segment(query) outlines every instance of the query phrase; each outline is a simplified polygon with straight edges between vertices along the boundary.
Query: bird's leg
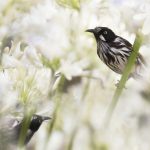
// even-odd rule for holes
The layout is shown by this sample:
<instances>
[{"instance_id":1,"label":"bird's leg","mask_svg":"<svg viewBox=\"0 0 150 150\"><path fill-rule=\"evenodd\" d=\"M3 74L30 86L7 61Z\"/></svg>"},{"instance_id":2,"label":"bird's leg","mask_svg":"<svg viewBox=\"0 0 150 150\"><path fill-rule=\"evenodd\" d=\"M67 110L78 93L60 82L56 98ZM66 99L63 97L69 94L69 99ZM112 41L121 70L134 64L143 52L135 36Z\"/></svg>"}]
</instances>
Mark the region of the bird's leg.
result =
<instances>
[{"instance_id":1,"label":"bird's leg","mask_svg":"<svg viewBox=\"0 0 150 150\"><path fill-rule=\"evenodd\" d=\"M116 87L118 87L120 80L117 80L117 82L115 84Z\"/></svg>"},{"instance_id":2,"label":"bird's leg","mask_svg":"<svg viewBox=\"0 0 150 150\"><path fill-rule=\"evenodd\" d=\"M118 88L120 80L117 80L117 83L115 83L115 86ZM124 88L125 89L127 89L125 85Z\"/></svg>"}]
</instances>

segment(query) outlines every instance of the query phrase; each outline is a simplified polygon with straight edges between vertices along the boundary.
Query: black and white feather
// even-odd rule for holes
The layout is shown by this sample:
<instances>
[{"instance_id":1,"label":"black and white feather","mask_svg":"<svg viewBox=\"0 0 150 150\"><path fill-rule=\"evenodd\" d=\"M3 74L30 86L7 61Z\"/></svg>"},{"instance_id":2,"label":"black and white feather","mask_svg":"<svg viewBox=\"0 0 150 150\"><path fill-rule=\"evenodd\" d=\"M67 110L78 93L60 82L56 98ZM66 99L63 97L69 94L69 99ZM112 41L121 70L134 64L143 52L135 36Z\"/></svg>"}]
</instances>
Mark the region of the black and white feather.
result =
<instances>
[{"instance_id":1,"label":"black and white feather","mask_svg":"<svg viewBox=\"0 0 150 150\"><path fill-rule=\"evenodd\" d=\"M106 27L97 27L94 29L89 29L85 31L90 32L92 32L94 35L97 42L97 53L100 59L112 70L117 73L122 74L125 67L127 63L129 57L132 51L132 45L125 39L121 37L116 35L112 30ZM138 56L136 60L135 65L132 70L130 77L136 78L140 78L141 76L142 69L145 65L145 62L143 58L139 53Z\"/></svg>"},{"instance_id":2,"label":"black and white feather","mask_svg":"<svg viewBox=\"0 0 150 150\"><path fill-rule=\"evenodd\" d=\"M17 146L23 126L24 126L24 122L25 118L21 119L19 119L8 117L2 117L0 121L0 149L10 149L10 146ZM37 115L34 114L31 118L31 122L30 120L29 122L26 134L24 135L25 139L24 141L24 145L28 144L28 143L36 132L40 127L43 122L43 121L48 120L51 118L49 117Z\"/></svg>"}]
</instances>

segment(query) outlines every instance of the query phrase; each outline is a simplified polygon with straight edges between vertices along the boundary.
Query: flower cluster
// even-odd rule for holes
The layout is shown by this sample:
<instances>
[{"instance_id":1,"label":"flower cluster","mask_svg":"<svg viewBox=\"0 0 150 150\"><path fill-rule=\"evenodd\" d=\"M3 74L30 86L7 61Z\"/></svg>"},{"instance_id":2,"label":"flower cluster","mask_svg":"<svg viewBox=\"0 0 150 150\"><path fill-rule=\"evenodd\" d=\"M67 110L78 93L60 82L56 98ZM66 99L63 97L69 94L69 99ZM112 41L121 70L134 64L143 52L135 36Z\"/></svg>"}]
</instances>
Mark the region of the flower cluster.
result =
<instances>
[{"instance_id":1,"label":"flower cluster","mask_svg":"<svg viewBox=\"0 0 150 150\"><path fill-rule=\"evenodd\" d=\"M26 111L31 108L37 113L44 113L49 115L53 118L51 122L42 126L35 138L29 145L30 148L33 144L36 150L40 150L45 148L53 150L64 150L69 149L80 150L110 150L141 149L148 150L150 146L148 139L144 142L142 141L148 136L150 107L148 102L150 99L149 94L150 92L148 88L150 84L148 81L150 70L147 70L147 77L144 82L129 81L129 90L125 90L109 127L104 127L103 123L105 119L105 112L111 100L115 87L116 74L111 72L104 64L100 62L96 54L96 44L92 36L84 32L85 30L97 26L106 26L112 29L119 35L127 39L132 43L137 32L142 32L144 41L140 51L145 57L147 61L150 56L149 48L150 36L150 30L149 26L150 22L150 4L149 0L112 0L108 1L102 0L43 0L8 0L4 1L0 1L0 92L0 103L1 107L0 114L4 115L9 114L17 116L21 115ZM145 97L145 91L148 96Z\"/></svg>"}]
</instances>

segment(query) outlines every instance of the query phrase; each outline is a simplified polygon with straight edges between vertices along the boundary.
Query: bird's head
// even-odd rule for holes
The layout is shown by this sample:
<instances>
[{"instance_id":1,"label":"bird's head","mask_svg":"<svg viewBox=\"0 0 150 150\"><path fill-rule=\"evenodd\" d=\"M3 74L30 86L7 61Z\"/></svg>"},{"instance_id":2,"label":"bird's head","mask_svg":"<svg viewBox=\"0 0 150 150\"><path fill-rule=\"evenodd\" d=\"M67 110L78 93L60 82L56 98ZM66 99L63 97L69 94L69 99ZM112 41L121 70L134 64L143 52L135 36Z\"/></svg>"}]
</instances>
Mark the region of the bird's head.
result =
<instances>
[{"instance_id":1,"label":"bird's head","mask_svg":"<svg viewBox=\"0 0 150 150\"><path fill-rule=\"evenodd\" d=\"M116 37L115 33L110 29L106 27L97 27L93 29L90 29L86 30L86 32L90 32L94 34L95 37L97 42L100 40L100 41L109 42L113 41Z\"/></svg>"},{"instance_id":2,"label":"bird's head","mask_svg":"<svg viewBox=\"0 0 150 150\"><path fill-rule=\"evenodd\" d=\"M30 129L35 132L38 130L41 125L43 121L52 119L49 117L37 115L34 114L31 119L30 126L29 124L29 129Z\"/></svg>"}]
</instances>

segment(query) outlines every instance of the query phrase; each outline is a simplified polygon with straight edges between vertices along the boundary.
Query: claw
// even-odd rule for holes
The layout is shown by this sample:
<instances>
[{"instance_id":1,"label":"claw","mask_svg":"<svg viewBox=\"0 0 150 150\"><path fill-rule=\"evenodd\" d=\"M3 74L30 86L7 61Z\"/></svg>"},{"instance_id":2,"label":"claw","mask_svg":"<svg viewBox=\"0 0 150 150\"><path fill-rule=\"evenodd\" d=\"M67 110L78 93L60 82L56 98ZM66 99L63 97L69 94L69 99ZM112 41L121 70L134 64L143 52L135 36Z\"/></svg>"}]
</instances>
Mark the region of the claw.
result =
<instances>
[{"instance_id":1,"label":"claw","mask_svg":"<svg viewBox=\"0 0 150 150\"><path fill-rule=\"evenodd\" d=\"M115 83L116 88L119 88L119 84L120 80L117 80L117 83ZM124 89L128 89L125 87L124 85Z\"/></svg>"}]
</instances>

